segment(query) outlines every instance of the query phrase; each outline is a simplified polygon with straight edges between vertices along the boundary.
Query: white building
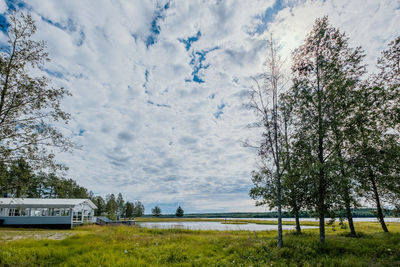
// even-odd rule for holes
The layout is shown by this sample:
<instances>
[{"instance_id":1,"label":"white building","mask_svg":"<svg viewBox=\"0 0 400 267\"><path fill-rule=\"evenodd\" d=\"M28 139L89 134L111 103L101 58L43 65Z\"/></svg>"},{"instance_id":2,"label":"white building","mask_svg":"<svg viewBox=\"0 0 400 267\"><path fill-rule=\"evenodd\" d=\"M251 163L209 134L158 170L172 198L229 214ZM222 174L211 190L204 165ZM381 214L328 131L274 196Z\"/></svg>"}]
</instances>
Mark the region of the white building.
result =
<instances>
[{"instance_id":1,"label":"white building","mask_svg":"<svg viewBox=\"0 0 400 267\"><path fill-rule=\"evenodd\" d=\"M92 222L94 217L94 211L97 207L90 199L50 199L28 198L0 198L0 225L5 226L39 227L71 228L76 225L82 224L86 222Z\"/></svg>"}]
</instances>

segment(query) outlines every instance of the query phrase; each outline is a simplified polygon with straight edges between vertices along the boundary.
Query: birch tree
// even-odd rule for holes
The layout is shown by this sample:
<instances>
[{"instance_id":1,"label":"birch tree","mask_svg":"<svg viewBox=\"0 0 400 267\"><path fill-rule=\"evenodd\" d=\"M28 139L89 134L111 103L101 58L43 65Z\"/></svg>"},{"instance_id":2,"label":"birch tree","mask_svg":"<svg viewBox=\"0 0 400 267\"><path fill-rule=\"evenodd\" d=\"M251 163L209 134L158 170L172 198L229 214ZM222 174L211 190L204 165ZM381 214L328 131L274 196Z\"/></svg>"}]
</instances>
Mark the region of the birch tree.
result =
<instances>
[{"instance_id":1,"label":"birch tree","mask_svg":"<svg viewBox=\"0 0 400 267\"><path fill-rule=\"evenodd\" d=\"M261 144L259 148L259 154L264 165L268 168L272 167L275 180L274 184L276 189L276 204L278 216L278 247L283 247L282 224L281 177L286 167L286 158L283 152L285 139L284 134L283 115L280 109L280 95L284 89L286 81L283 71L283 61L279 54L279 46L271 35L267 41L268 49L268 54L264 65L265 69L262 78L262 84L255 78L255 85L250 92L251 101L250 106L260 118L260 124L263 128L263 132Z\"/></svg>"},{"instance_id":2,"label":"birch tree","mask_svg":"<svg viewBox=\"0 0 400 267\"><path fill-rule=\"evenodd\" d=\"M314 177L314 204L319 218L320 242L325 242L325 216L333 199L335 191L332 180L337 178L331 171L333 158L337 156L340 148L346 140L346 135L340 136L338 141L335 135L335 129L342 131L346 126L346 120L351 112L351 102L346 100L358 86L359 80L365 72L365 67L361 64L364 54L360 48L351 49L348 45L348 39L345 34L330 25L327 16L316 20L312 30L307 36L304 42L294 53L292 70L293 78L293 85L290 91L292 99L293 112L297 118L296 127L304 141L311 149L309 164L313 169L309 168L310 176Z\"/></svg>"},{"instance_id":3,"label":"birch tree","mask_svg":"<svg viewBox=\"0 0 400 267\"><path fill-rule=\"evenodd\" d=\"M364 85L359 92L359 99L357 108L354 113L353 126L353 131L357 135L351 142L354 161L356 165L358 174L357 181L359 182L361 195L372 200L375 204L377 217L384 232L389 231L384 219L384 200L387 199L395 206L400 196L400 140L399 136L400 114L400 37L392 41L377 62L378 74L371 77Z\"/></svg>"}]
</instances>

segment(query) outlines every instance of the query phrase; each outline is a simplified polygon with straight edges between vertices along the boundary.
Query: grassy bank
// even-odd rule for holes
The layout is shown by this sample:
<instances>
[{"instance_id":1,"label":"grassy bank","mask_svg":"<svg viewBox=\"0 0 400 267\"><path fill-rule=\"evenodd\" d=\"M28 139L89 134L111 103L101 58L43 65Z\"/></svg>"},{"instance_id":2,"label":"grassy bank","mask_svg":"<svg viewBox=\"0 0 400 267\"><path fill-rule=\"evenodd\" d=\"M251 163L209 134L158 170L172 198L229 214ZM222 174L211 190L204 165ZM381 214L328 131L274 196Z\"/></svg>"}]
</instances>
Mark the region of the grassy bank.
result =
<instances>
[{"instance_id":1,"label":"grassy bank","mask_svg":"<svg viewBox=\"0 0 400 267\"><path fill-rule=\"evenodd\" d=\"M168 266L172 265L183 266L295 266L299 265L310 266L400 266L400 223L389 223L390 233L382 233L378 223L356 223L357 230L362 233L361 238L350 238L345 236L348 231L336 226L327 228L327 242L324 246L318 243L318 230L305 230L303 234L299 236L286 231L284 236L285 246L282 250L276 248L276 231L261 232L233 231L205 231L148 229L125 226L110 227L88 226L79 227L70 231L58 231L62 233L73 233L61 240L54 240L46 237L40 238L35 238L30 235L36 232L44 234L42 230L0 229L0 266L143 266L147 265L158 266ZM7 237L18 236L16 240ZM53 234L58 232L51 230Z\"/></svg>"}]
</instances>

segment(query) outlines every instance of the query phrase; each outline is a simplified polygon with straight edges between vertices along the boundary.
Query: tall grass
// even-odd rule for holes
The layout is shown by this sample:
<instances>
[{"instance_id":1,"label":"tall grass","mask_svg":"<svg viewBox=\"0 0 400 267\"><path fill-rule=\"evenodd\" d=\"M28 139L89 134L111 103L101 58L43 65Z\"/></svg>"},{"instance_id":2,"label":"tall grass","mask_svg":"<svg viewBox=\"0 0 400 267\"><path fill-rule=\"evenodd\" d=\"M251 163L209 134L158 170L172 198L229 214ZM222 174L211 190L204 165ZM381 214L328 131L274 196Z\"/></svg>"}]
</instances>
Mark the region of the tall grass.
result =
<instances>
[{"instance_id":1,"label":"tall grass","mask_svg":"<svg viewBox=\"0 0 400 267\"><path fill-rule=\"evenodd\" d=\"M13 241L1 241L0 246L0 266L179 266L328 266L400 266L400 224L393 223L389 225L390 233L382 233L378 223L357 223L356 227L361 234L359 238L346 237L347 230L342 229L337 225L328 228L326 245L321 245L318 241L318 235L317 230L304 230L303 235L297 235L292 231L284 231L284 248L280 249L276 247L276 231L251 232L247 231L201 231L170 229L148 229L129 226L104 227L94 226L83 226L71 231L75 234L63 240L51 240L47 239L35 240L31 238ZM17 234L24 234L24 231L14 230Z\"/></svg>"}]
</instances>

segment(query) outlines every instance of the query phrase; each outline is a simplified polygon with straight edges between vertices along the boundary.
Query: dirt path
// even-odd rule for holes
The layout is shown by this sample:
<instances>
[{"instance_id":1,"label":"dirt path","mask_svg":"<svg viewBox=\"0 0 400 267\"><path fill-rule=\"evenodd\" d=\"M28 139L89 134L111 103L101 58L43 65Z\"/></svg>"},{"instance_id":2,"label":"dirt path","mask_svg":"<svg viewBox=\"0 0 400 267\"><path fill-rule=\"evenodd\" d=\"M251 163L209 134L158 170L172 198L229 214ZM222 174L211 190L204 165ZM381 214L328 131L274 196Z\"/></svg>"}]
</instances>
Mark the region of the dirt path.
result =
<instances>
[{"instance_id":1,"label":"dirt path","mask_svg":"<svg viewBox=\"0 0 400 267\"><path fill-rule=\"evenodd\" d=\"M58 240L62 240L66 238L76 234L76 232L60 232L52 231L48 232L43 230L39 231L28 231L8 230L4 231L0 229L0 241L7 242L24 239L32 239L39 240L43 239Z\"/></svg>"}]
</instances>

